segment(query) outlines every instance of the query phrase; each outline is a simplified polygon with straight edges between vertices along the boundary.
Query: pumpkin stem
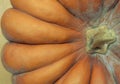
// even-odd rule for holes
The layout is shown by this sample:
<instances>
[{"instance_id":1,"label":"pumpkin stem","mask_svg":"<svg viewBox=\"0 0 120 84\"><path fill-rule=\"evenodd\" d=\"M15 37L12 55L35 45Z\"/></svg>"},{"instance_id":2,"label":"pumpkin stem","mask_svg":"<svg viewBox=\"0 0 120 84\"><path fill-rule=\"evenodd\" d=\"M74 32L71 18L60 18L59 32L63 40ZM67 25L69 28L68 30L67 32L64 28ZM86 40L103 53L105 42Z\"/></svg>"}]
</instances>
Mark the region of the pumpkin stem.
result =
<instances>
[{"instance_id":1,"label":"pumpkin stem","mask_svg":"<svg viewBox=\"0 0 120 84\"><path fill-rule=\"evenodd\" d=\"M99 26L95 28L91 28L87 30L86 34L87 38L87 50L89 53L93 53L106 54L107 51L110 44L114 43L116 40L116 36L115 32L111 29L110 29L105 25L101 25L103 26Z\"/></svg>"}]
</instances>

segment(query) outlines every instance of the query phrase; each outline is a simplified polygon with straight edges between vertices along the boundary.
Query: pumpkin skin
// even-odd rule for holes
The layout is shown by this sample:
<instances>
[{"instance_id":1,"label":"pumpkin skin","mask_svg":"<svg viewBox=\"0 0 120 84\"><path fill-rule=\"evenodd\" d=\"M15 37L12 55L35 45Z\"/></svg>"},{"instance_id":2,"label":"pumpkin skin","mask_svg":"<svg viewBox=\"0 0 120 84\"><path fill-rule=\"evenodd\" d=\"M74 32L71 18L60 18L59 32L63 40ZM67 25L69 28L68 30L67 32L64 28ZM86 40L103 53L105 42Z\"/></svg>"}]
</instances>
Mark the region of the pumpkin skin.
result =
<instances>
[{"instance_id":1,"label":"pumpkin skin","mask_svg":"<svg viewBox=\"0 0 120 84\"><path fill-rule=\"evenodd\" d=\"M37 68L45 66L59 60L60 59L61 59L66 56L68 56L68 55L73 53L78 50L83 46L81 43L72 43L58 44L54 44L38 45L33 45L21 44L13 43L10 43L6 44L4 52L3 52L5 57L3 57L5 65L6 64L10 64L6 66L8 66L8 69L12 68L11 72L15 73L15 71L17 71L16 73L19 72L17 73L28 71L30 71ZM19 53L20 50L21 52L21 54L17 54ZM24 58L24 64L22 61ZM19 58L20 56L21 58L21 59ZM34 55L33 53L34 51ZM12 55L12 59L11 57ZM51 54L48 54L49 53ZM37 59L39 60L36 60ZM13 61L15 62L12 62ZM26 66L23 66L24 65Z\"/></svg>"},{"instance_id":2,"label":"pumpkin skin","mask_svg":"<svg viewBox=\"0 0 120 84\"><path fill-rule=\"evenodd\" d=\"M57 0L50 1L50 0L39 1L39 0L34 1L34 0L29 1L19 0L16 2L16 0L10 0L14 8L18 9L27 13L31 14L31 15L36 17L42 20L52 23L54 23L68 27L76 27L74 28L78 27L78 25L83 23L82 21L77 18L76 18L65 9ZM61 12L56 12L56 10L58 10ZM48 7L45 6L47 5Z\"/></svg>"},{"instance_id":3,"label":"pumpkin skin","mask_svg":"<svg viewBox=\"0 0 120 84\"><path fill-rule=\"evenodd\" d=\"M48 23L44 23L44 22L32 17L24 13L22 13L14 9L8 9L4 14L2 20L2 28L4 28L3 31L5 33L6 37L8 37L9 40L23 43L37 44L42 43L59 43L71 41L74 38L79 38L80 33L76 31L56 25ZM48 33L49 30L52 33ZM57 32L57 33L55 36L54 33ZM16 17L20 17L18 18L16 20ZM22 25L26 23L27 23L26 25ZM19 24L17 27L16 24ZM29 30L27 29L25 28L29 28ZM17 28L18 30L15 29ZM12 22L11 20L12 18ZM7 24L6 22L7 20ZM33 37L35 38L32 38ZM59 37L61 38L58 38ZM46 38L48 39L45 39Z\"/></svg>"},{"instance_id":4,"label":"pumpkin skin","mask_svg":"<svg viewBox=\"0 0 120 84\"><path fill-rule=\"evenodd\" d=\"M92 18L96 19L95 18L99 17L99 16L101 13L101 8L103 1L101 0L74 0L76 1L70 0L60 0L61 3L72 13L76 16L81 18L82 19L86 20L87 21L91 20ZM92 4L89 4L90 3Z\"/></svg>"},{"instance_id":5,"label":"pumpkin skin","mask_svg":"<svg viewBox=\"0 0 120 84\"><path fill-rule=\"evenodd\" d=\"M2 17L1 25L2 29L4 35L10 42L5 45L3 49L3 54L2 58L3 64L7 70L13 74L12 78L13 84L120 84L120 46L119 48L120 42L120 35L119 37L120 29L119 31L120 25L120 1L118 0L60 0L28 0L30 1L24 0L11 0L11 3L14 7L6 10ZM110 41L112 36L102 39L97 38L103 38L105 34L106 30L102 29L103 31L95 30L95 37L93 32L87 35L86 32L91 29L99 29L95 26L100 26L102 25L106 25L107 29L111 29L115 32L116 40L108 45L106 53L102 53L96 52L92 53L88 51L86 47L89 40L86 39L93 35L97 43L92 46L94 47L90 49L94 50L92 51L99 50L100 44L104 44L104 41ZM106 32L110 35L114 33L109 32ZM94 46L98 46L95 49ZM111 38L107 40L107 38Z\"/></svg>"}]
</instances>

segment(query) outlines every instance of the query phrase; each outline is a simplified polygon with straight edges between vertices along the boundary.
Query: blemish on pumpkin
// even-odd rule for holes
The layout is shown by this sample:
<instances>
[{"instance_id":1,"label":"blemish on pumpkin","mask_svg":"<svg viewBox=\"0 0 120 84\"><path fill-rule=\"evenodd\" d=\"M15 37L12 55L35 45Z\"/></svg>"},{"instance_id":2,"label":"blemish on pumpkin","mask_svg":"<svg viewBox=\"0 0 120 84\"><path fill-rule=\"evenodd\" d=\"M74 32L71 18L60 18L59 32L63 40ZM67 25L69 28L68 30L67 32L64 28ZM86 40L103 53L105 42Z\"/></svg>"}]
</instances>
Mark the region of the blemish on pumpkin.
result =
<instances>
[{"instance_id":1,"label":"blemish on pumpkin","mask_svg":"<svg viewBox=\"0 0 120 84\"><path fill-rule=\"evenodd\" d=\"M93 55L93 53L106 54L108 50L108 47L116 41L116 35L114 31L115 30L113 30L109 28L105 25L101 25L99 26L94 28L90 28L86 31L87 45L87 49L88 53L92 53Z\"/></svg>"}]
</instances>

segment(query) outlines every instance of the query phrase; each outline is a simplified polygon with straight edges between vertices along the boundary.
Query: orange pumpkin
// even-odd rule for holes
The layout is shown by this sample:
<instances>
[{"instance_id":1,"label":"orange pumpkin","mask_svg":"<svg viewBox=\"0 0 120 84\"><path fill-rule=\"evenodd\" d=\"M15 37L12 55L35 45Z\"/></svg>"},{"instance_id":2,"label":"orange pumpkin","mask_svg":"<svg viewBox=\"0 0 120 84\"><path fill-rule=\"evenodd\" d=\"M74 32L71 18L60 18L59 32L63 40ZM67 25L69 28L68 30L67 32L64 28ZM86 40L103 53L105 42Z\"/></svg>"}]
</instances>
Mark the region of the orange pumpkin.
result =
<instances>
[{"instance_id":1,"label":"orange pumpkin","mask_svg":"<svg viewBox=\"0 0 120 84\"><path fill-rule=\"evenodd\" d=\"M10 42L5 45L3 49L3 54L2 58L3 64L6 69L13 74L12 80L14 84L120 84L120 43L119 31L120 25L120 0L11 0L11 3L14 7L6 10L2 17L1 25L2 29L4 35Z\"/></svg>"}]
</instances>

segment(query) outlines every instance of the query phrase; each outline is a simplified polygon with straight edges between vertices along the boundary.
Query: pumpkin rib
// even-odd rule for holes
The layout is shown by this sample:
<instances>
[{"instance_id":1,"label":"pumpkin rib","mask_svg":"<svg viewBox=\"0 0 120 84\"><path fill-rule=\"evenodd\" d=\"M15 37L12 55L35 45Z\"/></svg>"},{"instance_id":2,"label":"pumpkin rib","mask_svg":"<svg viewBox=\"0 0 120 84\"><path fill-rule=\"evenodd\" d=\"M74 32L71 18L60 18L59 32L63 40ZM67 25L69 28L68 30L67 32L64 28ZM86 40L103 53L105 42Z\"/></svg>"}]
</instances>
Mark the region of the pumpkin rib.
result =
<instances>
[{"instance_id":1,"label":"pumpkin rib","mask_svg":"<svg viewBox=\"0 0 120 84\"><path fill-rule=\"evenodd\" d=\"M76 57L78 54L78 52L76 52L72 54L54 63L45 67L38 69L30 72L22 73L24 74L15 75L13 78L13 80L14 84L51 84L55 82L53 81L55 81L60 77L71 67L74 62ZM38 78L37 79L33 80L34 78Z\"/></svg>"},{"instance_id":2,"label":"pumpkin rib","mask_svg":"<svg viewBox=\"0 0 120 84\"><path fill-rule=\"evenodd\" d=\"M120 71L119 73L120 69L120 64L116 64L115 66L114 64L114 72L116 79L116 83L119 84L120 82Z\"/></svg>"},{"instance_id":3,"label":"pumpkin rib","mask_svg":"<svg viewBox=\"0 0 120 84\"><path fill-rule=\"evenodd\" d=\"M71 14L76 17L75 14L73 14L64 4L64 2L60 0L57 1ZM74 3L75 1L72 0L70 1L70 0L68 2ZM75 4L74 6L76 6ZM66 1L67 2L67 1ZM72 1L73 1L73 2ZM69 4L70 5L70 4ZM74 8L74 7L73 7ZM78 17L77 18L78 18Z\"/></svg>"},{"instance_id":4,"label":"pumpkin rib","mask_svg":"<svg viewBox=\"0 0 120 84\"><path fill-rule=\"evenodd\" d=\"M82 38L79 36L81 36L80 32L60 26L41 21L29 15L19 11L20 10L12 9L8 9L4 14L2 18L2 29L3 33L6 37L8 40L20 43L36 44L47 43L62 43L66 42L73 41L73 39Z\"/></svg>"},{"instance_id":5,"label":"pumpkin rib","mask_svg":"<svg viewBox=\"0 0 120 84\"><path fill-rule=\"evenodd\" d=\"M116 6L116 10L115 14L119 14L120 12L119 8L120 10L120 0L119 1Z\"/></svg>"},{"instance_id":6,"label":"pumpkin rib","mask_svg":"<svg viewBox=\"0 0 120 84\"><path fill-rule=\"evenodd\" d=\"M115 80L116 84L119 84L120 82L120 78L119 75L120 77L119 69L120 71L119 65L120 67L120 61L119 63L120 59L118 59L111 51L111 54L108 59L110 60L109 63L111 67L113 70L113 76Z\"/></svg>"},{"instance_id":7,"label":"pumpkin rib","mask_svg":"<svg viewBox=\"0 0 120 84\"><path fill-rule=\"evenodd\" d=\"M102 9L106 12L110 11L116 6L119 1L120 0L104 0L104 4L103 5L104 9Z\"/></svg>"},{"instance_id":8,"label":"pumpkin rib","mask_svg":"<svg viewBox=\"0 0 120 84\"><path fill-rule=\"evenodd\" d=\"M84 21L88 21L92 19L95 19L95 17L99 17L99 16L102 12L101 13L102 4L102 0L59 0L63 5L65 7L69 10L67 11L70 11L72 14L81 19ZM90 3L92 4L89 4Z\"/></svg>"},{"instance_id":9,"label":"pumpkin rib","mask_svg":"<svg viewBox=\"0 0 120 84\"><path fill-rule=\"evenodd\" d=\"M92 75L91 74L91 79L90 84L108 84L107 79L106 70L102 63L98 60L96 59L98 58L93 58L93 68L91 73Z\"/></svg>"},{"instance_id":10,"label":"pumpkin rib","mask_svg":"<svg viewBox=\"0 0 120 84\"><path fill-rule=\"evenodd\" d=\"M58 1L70 14L73 15L74 17L76 17L76 20L72 21L71 24L73 24L73 27L76 27L76 29L74 30L81 31L82 26L84 28L86 24L87 23L80 18L79 17L76 17L76 15L69 10L69 8L67 8L66 6L64 6L64 3L63 4L61 0L58 0ZM70 2L74 3L75 1L72 2L72 0L71 1L69 0ZM71 25L72 26L72 25ZM76 26L75 25L76 25Z\"/></svg>"},{"instance_id":11,"label":"pumpkin rib","mask_svg":"<svg viewBox=\"0 0 120 84\"><path fill-rule=\"evenodd\" d=\"M2 59L6 68L11 72L14 73L22 73L28 71L34 70L38 68L43 67L47 65L57 61L65 57L65 56L77 51L78 50L83 46L82 43L76 42L78 43L74 42L76 43L72 43L58 44L54 44L38 45L30 45L14 43L10 43L6 44L6 46L4 47Z\"/></svg>"},{"instance_id":12,"label":"pumpkin rib","mask_svg":"<svg viewBox=\"0 0 120 84\"><path fill-rule=\"evenodd\" d=\"M112 24L112 28L117 32L119 31L118 27L119 28L120 19L119 21L120 17L120 13L119 15L120 11L119 8L120 10L120 0L114 8L115 9L111 11L113 11L111 21ZM113 24L113 22L114 22L114 23ZM118 31L116 31L116 30L117 30Z\"/></svg>"},{"instance_id":13,"label":"pumpkin rib","mask_svg":"<svg viewBox=\"0 0 120 84\"><path fill-rule=\"evenodd\" d=\"M59 80L54 84L88 84L90 80L89 80L91 68L90 63L90 58L84 54L84 55L71 69Z\"/></svg>"},{"instance_id":14,"label":"pumpkin rib","mask_svg":"<svg viewBox=\"0 0 120 84\"><path fill-rule=\"evenodd\" d=\"M116 70L115 66L116 64L120 64L119 61L119 59L113 54L115 53L110 52L110 53L106 60L108 63L110 67L111 68L107 68L109 69L107 70L111 72L111 76L113 76L114 80L114 84L120 84L118 82L118 78L117 78L115 70ZM108 67L108 66L107 65L107 67Z\"/></svg>"},{"instance_id":15,"label":"pumpkin rib","mask_svg":"<svg viewBox=\"0 0 120 84\"><path fill-rule=\"evenodd\" d=\"M119 49L120 47L119 45L115 45L115 46L111 48L111 52L115 54L113 55L116 55L120 60L120 53L119 55L120 51Z\"/></svg>"},{"instance_id":16,"label":"pumpkin rib","mask_svg":"<svg viewBox=\"0 0 120 84\"><path fill-rule=\"evenodd\" d=\"M64 81L72 68L71 66L71 69L68 70L63 76L64 77L62 77L55 82L55 84L63 84ZM85 52L84 51L86 50L82 49L78 51L80 52L78 53L80 53L78 57L77 56L75 63L74 64L75 66L78 62L79 60L80 62L80 58L81 59L85 56ZM74 66L73 65L73 67L74 67Z\"/></svg>"},{"instance_id":17,"label":"pumpkin rib","mask_svg":"<svg viewBox=\"0 0 120 84\"><path fill-rule=\"evenodd\" d=\"M115 0L112 5L108 8L108 11L114 9L112 8L116 8L114 7L118 4L119 0Z\"/></svg>"},{"instance_id":18,"label":"pumpkin rib","mask_svg":"<svg viewBox=\"0 0 120 84\"><path fill-rule=\"evenodd\" d=\"M120 33L119 29L120 15L120 0L10 0L13 7L9 9L3 14L1 23L2 27L2 32L7 39L8 39L9 43L4 46L2 57L2 62L4 66L7 70L13 74L12 80L13 84L100 84L120 84L120 70L119 65L120 67L119 49L120 39L119 35Z\"/></svg>"},{"instance_id":19,"label":"pumpkin rib","mask_svg":"<svg viewBox=\"0 0 120 84\"><path fill-rule=\"evenodd\" d=\"M77 27L76 24L78 25L83 23L83 22L76 18L67 11L57 0L50 1L48 0L39 1L39 0L36 1L32 0L26 1L28 0L16 0L18 1L14 0L11 0L12 6L17 9L21 10L30 14L33 15L33 16L43 20L46 21L57 24L68 27L75 27L75 28ZM59 10L59 12L56 12L56 10ZM48 7L48 8L46 7L47 5ZM78 23L75 23L76 22Z\"/></svg>"}]
</instances>

